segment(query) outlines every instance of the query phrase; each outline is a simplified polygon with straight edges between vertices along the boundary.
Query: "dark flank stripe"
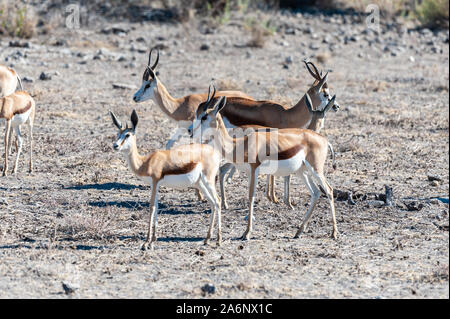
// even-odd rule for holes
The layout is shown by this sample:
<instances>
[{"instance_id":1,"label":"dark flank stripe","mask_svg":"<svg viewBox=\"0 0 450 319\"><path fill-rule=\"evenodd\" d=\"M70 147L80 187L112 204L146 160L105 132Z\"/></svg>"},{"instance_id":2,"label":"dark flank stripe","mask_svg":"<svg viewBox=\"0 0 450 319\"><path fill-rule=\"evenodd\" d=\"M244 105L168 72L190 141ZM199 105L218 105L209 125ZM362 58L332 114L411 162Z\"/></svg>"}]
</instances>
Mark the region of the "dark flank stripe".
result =
<instances>
[{"instance_id":1,"label":"dark flank stripe","mask_svg":"<svg viewBox=\"0 0 450 319\"><path fill-rule=\"evenodd\" d=\"M23 108L15 111L14 115L21 114L25 113L26 112L31 108L32 104L32 103L30 100L27 105Z\"/></svg>"},{"instance_id":2,"label":"dark flank stripe","mask_svg":"<svg viewBox=\"0 0 450 319\"><path fill-rule=\"evenodd\" d=\"M301 144L300 144L284 151L278 153L278 160L284 160L289 159L293 157L303 148Z\"/></svg>"},{"instance_id":3,"label":"dark flank stripe","mask_svg":"<svg viewBox=\"0 0 450 319\"><path fill-rule=\"evenodd\" d=\"M186 174L190 172L195 168L198 163L189 163L185 165L185 166L168 170L164 171L161 177L162 178L164 178L164 176L171 175L177 175Z\"/></svg>"}]
</instances>

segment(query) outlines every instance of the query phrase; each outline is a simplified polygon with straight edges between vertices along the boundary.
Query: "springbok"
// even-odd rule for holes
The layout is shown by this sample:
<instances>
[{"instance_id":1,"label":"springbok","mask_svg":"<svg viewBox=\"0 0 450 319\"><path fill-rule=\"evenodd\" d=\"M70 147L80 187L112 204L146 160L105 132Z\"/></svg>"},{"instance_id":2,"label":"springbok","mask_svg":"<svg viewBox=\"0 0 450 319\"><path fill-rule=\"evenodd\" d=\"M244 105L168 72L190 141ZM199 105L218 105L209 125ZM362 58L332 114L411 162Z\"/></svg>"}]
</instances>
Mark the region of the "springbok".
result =
<instances>
[{"instance_id":1,"label":"springbok","mask_svg":"<svg viewBox=\"0 0 450 319\"><path fill-rule=\"evenodd\" d=\"M153 65L150 67L153 49L151 49L149 55L148 63L143 75L142 84L140 88L134 95L133 100L137 103L152 99L160 107L161 111L171 119L177 122L179 128L166 144L166 149L170 149L173 145L181 136L194 120L197 109L201 103L206 101L207 97L207 93L199 94L192 94L179 98L175 98L171 96L166 88L159 79L156 74L155 71L159 61L159 50L156 50L156 59ZM218 91L216 96L239 97L249 99L253 99L245 93L238 91Z\"/></svg>"},{"instance_id":2,"label":"springbok","mask_svg":"<svg viewBox=\"0 0 450 319\"><path fill-rule=\"evenodd\" d=\"M14 70L3 65L0 65L0 98L8 96L15 92L16 89L18 85L21 91L23 90L22 83L20 78L16 72Z\"/></svg>"},{"instance_id":3,"label":"springbok","mask_svg":"<svg viewBox=\"0 0 450 319\"><path fill-rule=\"evenodd\" d=\"M29 94L23 91L18 91L0 99L0 118L6 119L5 139L5 150L4 159L3 176L7 176L8 162L8 155L11 145L12 130L15 129L17 137L17 153L15 163L13 169L13 174L15 174L17 170L19 158L21 153L23 140L21 135L20 126L28 121L29 129L30 158L29 165L29 172L31 172L33 167L32 164L32 153L33 147L32 143L33 135L33 127L35 112L35 101Z\"/></svg>"},{"instance_id":4,"label":"springbok","mask_svg":"<svg viewBox=\"0 0 450 319\"><path fill-rule=\"evenodd\" d=\"M328 72L323 76L321 76L316 66L310 61L303 61L307 69L314 79L312 86L308 89L307 93L310 98L310 106L306 102L306 93L296 105L291 108L271 101L256 101L243 98L235 97L228 98L227 107L221 114L227 128L232 129L240 128L237 130L243 132L242 127L246 128L251 127L292 128L305 128L314 130L318 132L323 128L325 116L331 108L337 112L340 107L336 100L332 106L326 107L331 99L329 92L328 81ZM223 208L227 208L226 198L224 197L223 186L226 175L231 168L231 171L227 178L231 179L235 171L231 163L223 166L220 170L220 175L219 179L221 183L222 197ZM268 176L266 191L268 199L276 203L278 202L275 195L274 188L274 178ZM198 107L193 125L205 114L206 108L211 98L208 93L208 99ZM288 193L286 204L293 209ZM284 181L290 183L290 178L286 177ZM289 190L289 183L286 188L285 189ZM330 149L332 150L331 143L329 144ZM334 159L334 152L332 151L332 155Z\"/></svg>"},{"instance_id":5,"label":"springbok","mask_svg":"<svg viewBox=\"0 0 450 319\"><path fill-rule=\"evenodd\" d=\"M256 131L239 138L235 138L230 136L221 115L227 102L227 97L213 99L207 107L197 126L189 128L192 135L199 133L203 138L207 135L205 141L212 136L213 141L226 161L237 165L239 170L247 171L249 176L249 211L247 228L241 239L249 240L253 225L254 199L259 174L267 174L283 176L287 176L295 173L300 175L311 194L311 203L303 222L295 235L295 239L305 230L314 208L322 192L327 196L330 206L333 225L332 237L337 238L338 231L336 223L334 203L333 190L324 176L324 164L327 156L328 144L327 139L318 133L305 129L299 129ZM335 97L329 101L328 106L333 105Z\"/></svg>"},{"instance_id":6,"label":"springbok","mask_svg":"<svg viewBox=\"0 0 450 319\"><path fill-rule=\"evenodd\" d=\"M152 249L153 244L157 239L156 234L158 203L158 190L160 186L166 186L174 188L195 188L202 192L211 204L211 219L209 229L204 242L206 245L212 236L216 215L218 220L218 226L217 245L221 244L221 204L215 188L215 178L219 169L221 157L212 146L199 144L182 145L169 150L158 150L144 156L139 155L136 144L136 129L138 122L138 115L134 109L131 115L132 127L125 127L119 122L114 113L110 112L113 122L119 131L117 138L113 145L114 149L123 153L132 172L139 178L151 185L150 215L148 227L147 238L141 249L146 250L149 244Z\"/></svg>"},{"instance_id":7,"label":"springbok","mask_svg":"<svg viewBox=\"0 0 450 319\"><path fill-rule=\"evenodd\" d=\"M148 63L143 75L142 84L139 90L134 94L133 99L136 103L142 102L151 99L160 107L161 111L171 119L177 122L178 128L166 144L166 149L170 149L181 137L186 130L194 120L196 111L199 105L207 99L207 94L192 94L179 98L175 98L171 96L166 88L156 75L155 70L159 61L159 50L156 50L156 58L154 63L151 67L153 49L150 49ZM253 99L245 93L238 91L220 91L216 93L220 96L230 96L243 97L249 99ZM196 193L199 200L203 199L201 194L198 190Z\"/></svg>"}]
</instances>

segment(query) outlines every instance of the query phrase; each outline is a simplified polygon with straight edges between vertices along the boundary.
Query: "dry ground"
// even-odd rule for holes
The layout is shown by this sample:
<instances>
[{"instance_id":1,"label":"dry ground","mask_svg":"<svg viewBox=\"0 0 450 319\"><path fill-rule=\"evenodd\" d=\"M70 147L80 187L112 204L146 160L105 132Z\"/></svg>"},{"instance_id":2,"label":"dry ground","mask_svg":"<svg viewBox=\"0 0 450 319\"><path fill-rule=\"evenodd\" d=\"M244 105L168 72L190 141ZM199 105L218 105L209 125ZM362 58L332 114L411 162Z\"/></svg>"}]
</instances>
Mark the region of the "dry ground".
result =
<instances>
[{"instance_id":1,"label":"dry ground","mask_svg":"<svg viewBox=\"0 0 450 319\"><path fill-rule=\"evenodd\" d=\"M25 172L29 149L26 142L18 175L0 178L0 298L65 298L62 281L77 288L72 296L80 298L175 298L199 298L204 296L201 287L209 283L216 287L215 293L206 297L235 298L449 298L449 278L448 205L430 197L449 197L448 45L440 42L449 32L435 36L389 31L379 36L361 34L365 27L361 24L341 24L316 16L279 16L275 19L296 28L296 34L279 30L261 49L244 47L250 38L247 30L235 22L222 26L217 33L203 34L194 25L124 24L127 34L101 34L102 25L76 31L57 29L50 35L30 39L30 48L10 47L7 37L0 40L0 62L15 66L20 75L34 80L24 84L38 102L35 129L35 170L31 175ZM160 190L159 240L153 252L141 252L139 248L145 236L150 192L127 168L124 158L110 147L116 132L107 110L113 110L124 120L135 107L140 117L138 147L142 153L163 147L176 126L151 101L137 104L132 101L133 89L113 89L111 84L119 82L138 87L147 58L146 49L156 44L163 45L158 69L161 80L175 97L206 90L212 79L223 84L237 86L259 99L280 98L297 101L313 81L300 61L305 57L326 53L321 68L333 70L328 79L342 109L328 117L325 132L337 152L338 169L333 172L328 162L327 178L338 190L351 191L360 199L353 206L344 201L335 202L340 235L337 241L330 239L331 225L327 201L321 199L307 233L297 240L292 238L306 210L309 195L299 178L294 178L292 196L299 204L294 212L282 204L270 204L263 195L264 179L260 179L256 204L256 225L252 240L244 242L237 239L245 229L247 183L243 173L228 186L230 209L223 213L223 246L202 245L209 220L209 206L198 202L193 191ZM393 207L377 207L360 195L384 192L384 185L393 186L395 201ZM330 53L330 46L321 40L330 32L359 35L356 41L341 42ZM393 42L405 47L403 51L392 54L386 47ZM58 71L49 81L38 80L42 71ZM407 210L406 198L415 198L416 211ZM441 181L433 185L426 177L431 174L440 176ZM438 46L437 54L425 43L431 40ZM97 60L93 58L100 48L106 48ZM54 45L58 40L67 40L63 46ZM209 50L200 50L201 44L209 44ZM309 46L315 42L318 50Z\"/></svg>"}]
</instances>

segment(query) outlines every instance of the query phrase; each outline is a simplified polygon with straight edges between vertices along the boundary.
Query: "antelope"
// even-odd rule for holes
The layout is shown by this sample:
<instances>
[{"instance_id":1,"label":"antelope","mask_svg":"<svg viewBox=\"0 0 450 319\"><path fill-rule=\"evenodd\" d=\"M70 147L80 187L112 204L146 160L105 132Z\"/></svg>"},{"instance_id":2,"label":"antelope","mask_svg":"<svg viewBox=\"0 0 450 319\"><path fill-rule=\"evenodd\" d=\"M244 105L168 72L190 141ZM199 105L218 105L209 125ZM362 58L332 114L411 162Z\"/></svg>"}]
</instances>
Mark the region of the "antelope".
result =
<instances>
[{"instance_id":1,"label":"antelope","mask_svg":"<svg viewBox=\"0 0 450 319\"><path fill-rule=\"evenodd\" d=\"M23 90L22 83L20 78L16 72L12 69L2 65L0 65L0 98L8 96L15 92L16 89L18 85L21 91Z\"/></svg>"},{"instance_id":2,"label":"antelope","mask_svg":"<svg viewBox=\"0 0 450 319\"><path fill-rule=\"evenodd\" d=\"M5 142L5 150L4 159L3 176L7 176L8 162L8 153L10 152L12 131L14 128L17 136L17 153L15 162L12 173L15 174L17 170L19 158L21 153L23 140L21 135L20 126L28 121L29 131L30 157L29 164L29 172L32 172L33 167L32 162L32 154L33 146L32 142L33 136L33 127L35 112L35 101L29 94L23 91L18 91L0 99L0 118L6 119Z\"/></svg>"},{"instance_id":3,"label":"antelope","mask_svg":"<svg viewBox=\"0 0 450 319\"><path fill-rule=\"evenodd\" d=\"M226 162L234 163L241 170L247 171L249 176L249 213L247 221L247 229L240 239L249 240L253 226L254 198L259 174L267 174L283 176L287 176L295 173L300 175L311 194L311 202L304 219L294 237L298 238L305 230L314 208L322 192L327 196L330 206L333 225L332 237L337 238L338 232L336 222L333 193L333 189L327 181L324 175L324 164L327 156L328 144L327 139L318 133L307 129L293 129L261 132L256 131L242 137L236 138L230 136L222 116L227 101L226 97L214 98L206 105L204 113L196 125L189 128L191 136L199 133L203 139L207 133L211 133L213 137L213 142L220 151ZM333 97L326 107L331 107L334 103L335 97ZM268 158L266 150L272 150Z\"/></svg>"},{"instance_id":4,"label":"antelope","mask_svg":"<svg viewBox=\"0 0 450 319\"><path fill-rule=\"evenodd\" d=\"M238 97L234 97L228 98L227 107L221 114L227 128L234 129L238 127L243 128L255 127L288 128L300 128L311 129L319 132L323 128L325 116L331 108L335 111L338 111L340 107L336 100L331 107L326 108L331 98L329 93L328 80L328 71L323 77L319 72L316 66L312 62L304 60L307 69L314 79L314 82L307 92L310 100L310 106L306 102L306 94L302 97L298 103L291 108L271 101L256 101ZM222 202L224 209L228 207L224 193L224 185L225 176L230 169L232 169L227 179L231 179L235 171L232 164L230 163L223 166L220 170L220 175L219 179L221 184ZM268 199L276 203L279 201L275 198L274 185L274 179L268 176L267 183L266 192ZM197 109L194 123L204 115L206 110L205 107L209 103L210 97L208 93L207 102L202 103ZM285 199L285 203L292 209L293 207L291 203L289 193ZM290 177L285 177L285 189L289 190ZM334 152L332 151L333 160L334 162ZM329 144L330 149L332 150L331 144Z\"/></svg>"},{"instance_id":5,"label":"antelope","mask_svg":"<svg viewBox=\"0 0 450 319\"><path fill-rule=\"evenodd\" d=\"M146 250L149 244L153 250L153 244L157 239L156 235L158 204L158 191L160 186L166 186L174 188L182 188L193 187L201 191L208 200L211 206L211 216L210 225L204 242L206 245L212 236L216 215L218 220L217 246L221 244L221 204L215 188L215 180L219 167L221 158L211 145L194 144L178 146L170 150L158 150L144 156L139 154L136 144L136 129L138 122L138 115L134 109L131 116L131 127L124 127L119 121L113 112L110 112L114 125L119 129L117 138L113 145L114 149L123 153L131 170L138 178L151 185L150 215L146 240L140 249Z\"/></svg>"},{"instance_id":6,"label":"antelope","mask_svg":"<svg viewBox=\"0 0 450 319\"><path fill-rule=\"evenodd\" d=\"M136 103L142 102L151 99L158 105L162 112L172 120L176 121L178 125L178 130L174 133L166 144L166 149L170 149L180 138L189 126L195 117L195 113L200 103L205 102L207 98L207 94L192 94L179 98L175 98L171 96L166 88L156 75L155 70L159 61L159 50L156 50L156 58L154 63L151 67L153 49L150 49L148 63L143 74L142 84L139 90L134 94L133 99ZM220 91L216 93L220 96L233 96L244 97L248 99L253 99L245 93L238 91ZM197 191L197 196L199 200L203 200L201 193Z\"/></svg>"},{"instance_id":7,"label":"antelope","mask_svg":"<svg viewBox=\"0 0 450 319\"><path fill-rule=\"evenodd\" d=\"M139 90L134 94L133 99L136 103L142 102L151 99L158 105L162 112L168 116L171 119L177 122L179 128L175 134L170 138L166 145L166 149L170 149L177 140L181 137L181 133L187 129L194 119L199 104L206 101L207 97L206 93L200 94L192 94L179 98L175 98L171 96L166 88L159 79L156 74L155 71L159 61L159 50L156 50L156 59L153 65L150 66L152 58L153 49L151 49L149 55L148 63L143 75L142 84ZM231 96L240 97L248 99L253 99L245 93L238 91L219 91L216 95L231 97Z\"/></svg>"}]
</instances>

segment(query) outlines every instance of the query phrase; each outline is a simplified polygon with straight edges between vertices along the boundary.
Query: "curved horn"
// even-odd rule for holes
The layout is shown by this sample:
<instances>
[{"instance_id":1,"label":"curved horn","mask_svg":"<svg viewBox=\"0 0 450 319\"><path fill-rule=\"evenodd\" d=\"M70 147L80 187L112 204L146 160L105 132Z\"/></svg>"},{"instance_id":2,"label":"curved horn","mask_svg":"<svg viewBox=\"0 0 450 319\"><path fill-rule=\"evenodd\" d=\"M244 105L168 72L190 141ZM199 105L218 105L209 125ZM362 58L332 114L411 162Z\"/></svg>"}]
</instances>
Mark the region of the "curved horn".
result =
<instances>
[{"instance_id":1,"label":"curved horn","mask_svg":"<svg viewBox=\"0 0 450 319\"><path fill-rule=\"evenodd\" d=\"M122 125L115 115L112 111L109 111L113 122L116 126L117 128L122 129Z\"/></svg>"},{"instance_id":2,"label":"curved horn","mask_svg":"<svg viewBox=\"0 0 450 319\"><path fill-rule=\"evenodd\" d=\"M304 62L307 69L311 75L313 77L320 82L321 78L319 74L318 70L315 65L311 62L306 60L302 61ZM314 73L312 69L311 71L310 64L314 70Z\"/></svg>"},{"instance_id":3,"label":"curved horn","mask_svg":"<svg viewBox=\"0 0 450 319\"><path fill-rule=\"evenodd\" d=\"M150 51L149 55L148 66L149 67L153 70L155 69L159 61L159 50L154 48L153 47ZM154 49L155 49L157 53L155 54L157 54L155 62L153 65L153 66L150 67L152 54Z\"/></svg>"}]
</instances>

